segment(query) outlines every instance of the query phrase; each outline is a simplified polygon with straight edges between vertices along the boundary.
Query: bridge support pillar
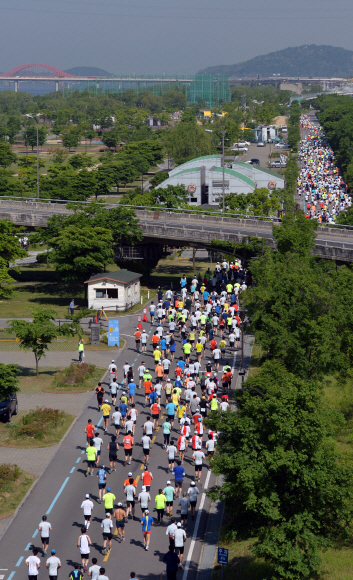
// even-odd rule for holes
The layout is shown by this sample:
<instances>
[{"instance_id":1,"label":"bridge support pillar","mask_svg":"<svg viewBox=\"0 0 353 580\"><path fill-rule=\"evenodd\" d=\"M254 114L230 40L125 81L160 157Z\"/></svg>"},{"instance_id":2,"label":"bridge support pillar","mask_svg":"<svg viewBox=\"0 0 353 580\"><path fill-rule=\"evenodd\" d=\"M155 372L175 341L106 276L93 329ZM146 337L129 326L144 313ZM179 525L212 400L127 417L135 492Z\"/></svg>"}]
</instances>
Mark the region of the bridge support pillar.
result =
<instances>
[{"instance_id":1,"label":"bridge support pillar","mask_svg":"<svg viewBox=\"0 0 353 580\"><path fill-rule=\"evenodd\" d=\"M14 82L15 92L18 92L18 82L16 79Z\"/></svg>"},{"instance_id":2,"label":"bridge support pillar","mask_svg":"<svg viewBox=\"0 0 353 580\"><path fill-rule=\"evenodd\" d=\"M55 81L55 91L58 92L59 90L59 81Z\"/></svg>"}]
</instances>

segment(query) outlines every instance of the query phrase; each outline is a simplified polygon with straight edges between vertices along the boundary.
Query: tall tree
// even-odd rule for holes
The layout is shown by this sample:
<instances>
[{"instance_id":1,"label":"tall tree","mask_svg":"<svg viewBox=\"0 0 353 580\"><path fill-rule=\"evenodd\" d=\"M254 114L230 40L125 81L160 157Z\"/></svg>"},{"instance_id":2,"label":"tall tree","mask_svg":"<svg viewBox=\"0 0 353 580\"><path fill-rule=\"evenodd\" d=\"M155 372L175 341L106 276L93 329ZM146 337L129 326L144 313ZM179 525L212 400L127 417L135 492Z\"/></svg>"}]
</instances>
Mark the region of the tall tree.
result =
<instances>
[{"instance_id":1,"label":"tall tree","mask_svg":"<svg viewBox=\"0 0 353 580\"><path fill-rule=\"evenodd\" d=\"M212 414L208 425L220 432L216 455L212 462L212 468L215 473L224 475L224 485L211 489L211 496L227 501L227 510L232 516L232 525L237 533L246 532L257 539L252 549L255 554L272 564L275 572L274 578L298 580L308 578L318 572L320 561L318 550L328 547L332 540L349 532L347 526L352 518L351 495L351 476L349 471L338 465L335 449L331 440L332 427L322 406L321 392L316 383L298 378L296 374L290 373L276 360L265 363L257 373L245 382L245 391L239 395L237 412Z\"/></svg>"},{"instance_id":2,"label":"tall tree","mask_svg":"<svg viewBox=\"0 0 353 580\"><path fill-rule=\"evenodd\" d=\"M71 225L61 230L58 236L51 239L50 243L53 249L51 256L51 261L54 265L57 272L63 280L81 284L93 274L104 271L107 265L114 263L113 238L112 234L108 229L101 227L79 227ZM88 288L85 284L85 294Z\"/></svg>"},{"instance_id":3,"label":"tall tree","mask_svg":"<svg viewBox=\"0 0 353 580\"><path fill-rule=\"evenodd\" d=\"M5 168L10 166L12 163L16 163L17 159L17 157L12 151L11 147L8 143L1 141L0 142L0 166Z\"/></svg>"},{"instance_id":4,"label":"tall tree","mask_svg":"<svg viewBox=\"0 0 353 580\"><path fill-rule=\"evenodd\" d=\"M18 374L18 369L17 365L11 364L7 365L3 363L0 363L0 401L4 400L16 392L20 390L18 386L19 380L17 376Z\"/></svg>"}]
</instances>

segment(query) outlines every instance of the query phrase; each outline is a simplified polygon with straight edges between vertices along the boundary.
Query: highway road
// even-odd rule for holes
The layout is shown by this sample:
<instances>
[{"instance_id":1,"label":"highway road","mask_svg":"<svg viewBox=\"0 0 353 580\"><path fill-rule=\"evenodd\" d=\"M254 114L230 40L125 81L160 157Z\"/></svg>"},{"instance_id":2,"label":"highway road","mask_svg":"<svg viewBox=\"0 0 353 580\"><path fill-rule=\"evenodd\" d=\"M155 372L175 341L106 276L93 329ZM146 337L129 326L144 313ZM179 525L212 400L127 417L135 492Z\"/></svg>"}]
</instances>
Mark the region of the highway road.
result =
<instances>
[{"instance_id":1,"label":"highway road","mask_svg":"<svg viewBox=\"0 0 353 580\"><path fill-rule=\"evenodd\" d=\"M1 580L26 579L27 571L24 561L31 553L31 546L40 547L40 538L37 529L42 516L46 513L53 528L50 539L50 548L55 548L62 563L58 578L67 578L75 563L80 562L79 551L76 545L83 519L83 513L80 507L86 493L90 493L94 504L92 522L89 532L93 544L90 556L98 558L98 564L106 567L106 574L110 580L116 577L128 580L131 571L135 571L138 579L151 580L166 572L162 559L168 548L168 541L165 534L167 525L153 527L149 553L143 550L140 520L141 510L136 508L137 521L129 520L126 526L126 541L122 544L114 537L112 550L109 556L102 556L102 537L100 523L104 515L104 506L97 503L98 488L96 476L85 478L86 465L85 456L86 439L83 431L89 417L97 425L104 442L101 462L108 466L108 452L105 448L110 440L109 436L103 434L100 415L96 405L96 397L93 393L88 405L64 440L61 446L0 542ZM184 560L188 562L185 568L178 573L178 580L194 580L205 530L210 502L205 495L205 490L216 482L208 467L203 468L198 505L203 502L203 508L194 522L189 519ZM143 407L144 395L142 389L137 391L136 401L139 413L135 438L136 445L131 466L123 467L124 458L122 444L118 453L117 472L107 475L108 483L117 499L126 505L123 489L123 482L130 468L138 482L138 492L141 492L142 449L139 443L148 410ZM143 356L136 352L133 336L137 321L137 315L120 316L120 334L128 342L122 353L112 352L119 370L118 380L123 381L122 366L128 360L136 373L142 359L150 369L154 369L151 345ZM161 427L153 440L150 464L150 469L154 477L151 488L151 510L154 517L154 499L159 487L164 488L169 478L167 455L162 447L163 437ZM186 479L183 488L186 491L194 477L194 469L191 464L192 451L188 449L185 458ZM47 578L48 573L44 566L47 557L41 557L42 562L39 579ZM235 353L227 353L230 364L235 365ZM143 323L150 337L153 333L150 323ZM180 340L177 336L177 354L181 352ZM170 373L174 378L175 362ZM180 516L174 506L174 513L179 520ZM114 434L111 426L108 434ZM43 394L43 404L45 407L45 394Z\"/></svg>"}]
</instances>

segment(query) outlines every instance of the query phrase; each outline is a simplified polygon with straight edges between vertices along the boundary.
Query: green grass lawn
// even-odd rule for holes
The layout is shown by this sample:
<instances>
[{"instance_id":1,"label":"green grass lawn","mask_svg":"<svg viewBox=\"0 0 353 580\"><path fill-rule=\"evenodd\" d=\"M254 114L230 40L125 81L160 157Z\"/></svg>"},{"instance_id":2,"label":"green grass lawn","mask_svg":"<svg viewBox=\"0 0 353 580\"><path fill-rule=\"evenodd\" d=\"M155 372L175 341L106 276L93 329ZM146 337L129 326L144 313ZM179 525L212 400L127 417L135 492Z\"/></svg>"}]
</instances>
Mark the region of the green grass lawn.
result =
<instances>
[{"instance_id":1,"label":"green grass lawn","mask_svg":"<svg viewBox=\"0 0 353 580\"><path fill-rule=\"evenodd\" d=\"M180 279L184 273L190 281L194 274L192 257L191 259L178 258L177 254L171 254L159 261L157 267L152 272L151 279L153 287L157 287L160 285L165 288L170 288L170 283L172 280L174 289L180 289ZM206 271L211 265L210 261L207 261L196 259L195 264L195 268L196 276L199 272L203 276Z\"/></svg>"},{"instance_id":2,"label":"green grass lawn","mask_svg":"<svg viewBox=\"0 0 353 580\"><path fill-rule=\"evenodd\" d=\"M14 481L4 484L0 490L0 517L12 515L19 504L29 489L36 478L31 474L24 471L20 471L19 477Z\"/></svg>"}]
</instances>

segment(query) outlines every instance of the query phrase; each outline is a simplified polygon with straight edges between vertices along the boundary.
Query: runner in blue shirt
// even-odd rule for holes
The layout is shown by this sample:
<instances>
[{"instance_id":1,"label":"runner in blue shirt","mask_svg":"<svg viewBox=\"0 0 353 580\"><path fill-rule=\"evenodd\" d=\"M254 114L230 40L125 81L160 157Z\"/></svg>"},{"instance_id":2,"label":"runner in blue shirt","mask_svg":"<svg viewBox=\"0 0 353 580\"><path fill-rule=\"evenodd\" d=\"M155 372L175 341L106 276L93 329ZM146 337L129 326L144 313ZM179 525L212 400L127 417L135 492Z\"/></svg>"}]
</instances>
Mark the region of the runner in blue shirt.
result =
<instances>
[{"instance_id":1,"label":"runner in blue shirt","mask_svg":"<svg viewBox=\"0 0 353 580\"><path fill-rule=\"evenodd\" d=\"M141 520L143 539L145 550L149 549L151 530L151 528L154 522L154 519L149 515L149 511L148 508L145 512L144 516Z\"/></svg>"},{"instance_id":2,"label":"runner in blue shirt","mask_svg":"<svg viewBox=\"0 0 353 580\"><path fill-rule=\"evenodd\" d=\"M132 381L131 381L128 386L129 394L129 402L130 404L134 403L135 389L137 388L136 384Z\"/></svg>"},{"instance_id":3,"label":"runner in blue shirt","mask_svg":"<svg viewBox=\"0 0 353 580\"><path fill-rule=\"evenodd\" d=\"M105 491L106 483L106 472L104 466L105 465L100 465L99 469L97 473L98 481L99 492L99 496L98 503L102 503L102 496L104 489Z\"/></svg>"},{"instance_id":4,"label":"runner in blue shirt","mask_svg":"<svg viewBox=\"0 0 353 580\"><path fill-rule=\"evenodd\" d=\"M157 401L158 397L158 393L154 390L153 391L151 390L150 394L148 396L150 401L150 405Z\"/></svg>"},{"instance_id":5,"label":"runner in blue shirt","mask_svg":"<svg viewBox=\"0 0 353 580\"><path fill-rule=\"evenodd\" d=\"M207 291L206 290L203 294L204 303L208 303L207 302L209 298L209 292Z\"/></svg>"},{"instance_id":6,"label":"runner in blue shirt","mask_svg":"<svg viewBox=\"0 0 353 580\"><path fill-rule=\"evenodd\" d=\"M178 459L177 463L172 472L175 478L175 481L176 493L179 488L179 497L181 496L183 480L183 478L185 475L185 471L183 467L181 465L181 461L179 460Z\"/></svg>"},{"instance_id":7,"label":"runner in blue shirt","mask_svg":"<svg viewBox=\"0 0 353 580\"><path fill-rule=\"evenodd\" d=\"M180 282L181 288L184 288L186 286L187 282L185 275L181 278Z\"/></svg>"},{"instance_id":8,"label":"runner in blue shirt","mask_svg":"<svg viewBox=\"0 0 353 580\"><path fill-rule=\"evenodd\" d=\"M121 403L119 406L119 410L121 414L121 424L123 428L124 426L126 421L126 417L128 408L128 405L124 403Z\"/></svg>"},{"instance_id":9,"label":"runner in blue shirt","mask_svg":"<svg viewBox=\"0 0 353 580\"><path fill-rule=\"evenodd\" d=\"M172 426L174 426L174 419L176 408L177 408L175 404L170 401L166 406L166 408L168 419Z\"/></svg>"},{"instance_id":10,"label":"runner in blue shirt","mask_svg":"<svg viewBox=\"0 0 353 580\"><path fill-rule=\"evenodd\" d=\"M164 357L165 355L166 350L167 346L167 343L165 338L163 338L160 342L161 350Z\"/></svg>"}]
</instances>

